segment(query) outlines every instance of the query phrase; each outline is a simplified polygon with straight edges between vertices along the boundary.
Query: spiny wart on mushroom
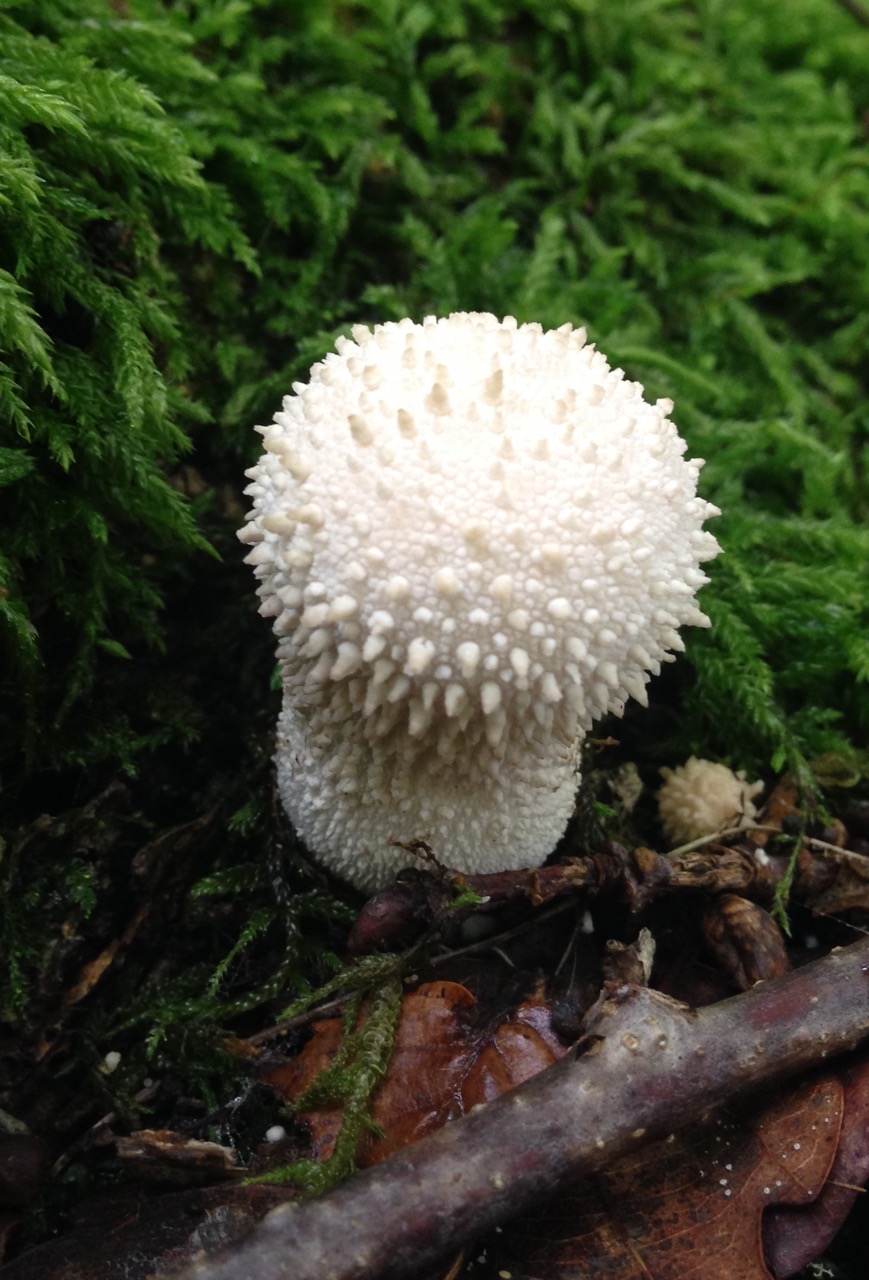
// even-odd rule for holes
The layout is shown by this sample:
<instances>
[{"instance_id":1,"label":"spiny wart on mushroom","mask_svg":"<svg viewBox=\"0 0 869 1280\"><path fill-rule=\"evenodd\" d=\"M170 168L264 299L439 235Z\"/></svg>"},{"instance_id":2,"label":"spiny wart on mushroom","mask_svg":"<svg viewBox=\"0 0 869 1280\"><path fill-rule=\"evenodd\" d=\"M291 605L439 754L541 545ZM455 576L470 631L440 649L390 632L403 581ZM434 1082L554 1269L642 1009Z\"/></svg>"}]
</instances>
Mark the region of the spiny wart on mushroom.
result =
<instances>
[{"instance_id":1,"label":"spiny wart on mushroom","mask_svg":"<svg viewBox=\"0 0 869 1280\"><path fill-rule=\"evenodd\" d=\"M679 627L709 624L694 595L708 579L698 566L720 550L702 523L717 510L695 494L700 459L684 460L686 447L669 418L671 401L644 402L641 385L628 381L569 323L554 331L479 312L354 328L290 395L263 434L266 451L249 474L253 512L240 534L259 580L260 612L274 620L284 692L276 758L282 802L309 849L362 890L380 887L409 857L391 842L426 839L440 860L469 873L539 865L553 849L573 808L580 741L596 717L622 711L629 696L646 705L646 681L683 647Z\"/></svg>"}]
</instances>

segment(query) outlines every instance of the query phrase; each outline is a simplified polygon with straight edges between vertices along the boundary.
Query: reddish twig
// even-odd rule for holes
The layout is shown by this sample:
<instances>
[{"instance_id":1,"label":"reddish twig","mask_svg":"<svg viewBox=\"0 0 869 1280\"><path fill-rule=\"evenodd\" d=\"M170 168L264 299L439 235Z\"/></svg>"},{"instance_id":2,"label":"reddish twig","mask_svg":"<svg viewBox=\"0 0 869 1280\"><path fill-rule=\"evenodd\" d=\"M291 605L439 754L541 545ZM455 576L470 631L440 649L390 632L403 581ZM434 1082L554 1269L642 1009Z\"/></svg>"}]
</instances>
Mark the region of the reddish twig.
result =
<instances>
[{"instance_id":1,"label":"reddish twig","mask_svg":"<svg viewBox=\"0 0 869 1280\"><path fill-rule=\"evenodd\" d=\"M400 1280L415 1276L464 1243L550 1194L566 1177L591 1173L650 1139L683 1127L725 1100L806 1069L869 1036L869 940L864 940L773 982L757 984L750 992L693 1012L657 992L632 986L608 987L589 1019L579 1050L523 1086L342 1184L323 1198L273 1210L244 1246L223 1260L201 1262L186 1273L186 1280Z\"/></svg>"}]
</instances>

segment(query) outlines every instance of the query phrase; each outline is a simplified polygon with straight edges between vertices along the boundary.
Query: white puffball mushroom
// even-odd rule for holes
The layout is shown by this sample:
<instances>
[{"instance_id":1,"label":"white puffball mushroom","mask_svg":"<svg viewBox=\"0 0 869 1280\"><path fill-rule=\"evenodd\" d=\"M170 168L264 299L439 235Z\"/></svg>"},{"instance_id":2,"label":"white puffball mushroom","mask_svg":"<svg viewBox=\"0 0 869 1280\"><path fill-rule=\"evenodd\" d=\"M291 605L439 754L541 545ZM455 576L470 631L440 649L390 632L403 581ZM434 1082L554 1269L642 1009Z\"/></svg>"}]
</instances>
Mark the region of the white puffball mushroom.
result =
<instances>
[{"instance_id":1,"label":"white puffball mushroom","mask_svg":"<svg viewBox=\"0 0 869 1280\"><path fill-rule=\"evenodd\" d=\"M734 772L725 765L691 756L683 765L672 769L663 767L659 772L665 780L657 795L661 824L667 836L677 845L733 827L749 826L756 820L757 811L752 799L765 789L762 781L747 784L744 771Z\"/></svg>"},{"instance_id":2,"label":"white puffball mushroom","mask_svg":"<svg viewBox=\"0 0 869 1280\"><path fill-rule=\"evenodd\" d=\"M248 473L253 509L240 535L259 579L260 613L273 618L284 691L276 759L283 804L308 848L333 870L365 891L381 886L412 857L393 842L427 841L440 860L463 872L484 872L538 865L551 853L573 809L580 741L594 720L635 698L645 705L647 679L684 647L678 632L683 625L709 625L694 596L707 579L698 566L720 550L701 524L718 510L695 494L701 459L688 460L664 399L653 404L569 324L553 331L480 312L354 328L290 395L263 434L265 453Z\"/></svg>"}]
</instances>

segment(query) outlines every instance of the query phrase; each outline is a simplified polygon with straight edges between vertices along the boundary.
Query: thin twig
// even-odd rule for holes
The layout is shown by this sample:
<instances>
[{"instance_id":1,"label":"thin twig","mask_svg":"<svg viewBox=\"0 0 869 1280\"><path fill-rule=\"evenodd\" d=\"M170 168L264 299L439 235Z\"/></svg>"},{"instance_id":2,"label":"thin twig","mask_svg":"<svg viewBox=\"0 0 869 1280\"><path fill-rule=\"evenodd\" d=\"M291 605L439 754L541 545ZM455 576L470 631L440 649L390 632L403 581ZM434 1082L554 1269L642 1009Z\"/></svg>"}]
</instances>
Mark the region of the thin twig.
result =
<instances>
[{"instance_id":1,"label":"thin twig","mask_svg":"<svg viewBox=\"0 0 869 1280\"><path fill-rule=\"evenodd\" d=\"M724 830L699 837L692 841L667 852L665 856L673 858L695 850L711 843L721 842L725 839L748 833L759 832L777 835L796 840L819 849L835 853L848 855L855 858L862 858L862 855L846 848L817 838L805 835L790 835L779 827L766 824L750 824Z\"/></svg>"},{"instance_id":2,"label":"thin twig","mask_svg":"<svg viewBox=\"0 0 869 1280\"><path fill-rule=\"evenodd\" d=\"M511 928L463 947L441 953L431 958L430 963L435 966L466 955L485 952L494 950L502 944L534 928L567 910L577 908L574 899L559 902L543 911L537 912L530 918Z\"/></svg>"},{"instance_id":3,"label":"thin twig","mask_svg":"<svg viewBox=\"0 0 869 1280\"><path fill-rule=\"evenodd\" d=\"M801 838L803 842L820 849L834 853L846 855L846 858L851 858L862 861L865 866L866 860L865 856L847 848L814 837L802 836Z\"/></svg>"},{"instance_id":4,"label":"thin twig","mask_svg":"<svg viewBox=\"0 0 869 1280\"><path fill-rule=\"evenodd\" d=\"M278 1038L297 1028L307 1025L316 1020L321 1016L340 1009L347 1003L348 995L341 995L299 1014L245 1038L245 1043L255 1047Z\"/></svg>"},{"instance_id":5,"label":"thin twig","mask_svg":"<svg viewBox=\"0 0 869 1280\"><path fill-rule=\"evenodd\" d=\"M853 858L865 861L864 854L857 854L851 849L846 849L845 845L833 845L827 840L818 840L818 836L790 835L780 827L771 827L766 823L751 823L751 827L729 827L724 831L718 831L709 836L700 836L688 844L667 851L666 858L679 858L683 854L689 854L696 849L703 849L703 845L721 844L721 840L728 840L733 836L749 835L756 831L762 831L771 836L784 836L789 840L799 841L803 845L810 845L815 849L822 849L829 854L844 854L846 859Z\"/></svg>"},{"instance_id":6,"label":"thin twig","mask_svg":"<svg viewBox=\"0 0 869 1280\"><path fill-rule=\"evenodd\" d=\"M667 851L665 857L674 858L701 848L710 843L723 841L725 839L752 832L762 832L781 836L785 834L780 827L764 824L749 824L718 831L704 835L674 849Z\"/></svg>"}]
</instances>

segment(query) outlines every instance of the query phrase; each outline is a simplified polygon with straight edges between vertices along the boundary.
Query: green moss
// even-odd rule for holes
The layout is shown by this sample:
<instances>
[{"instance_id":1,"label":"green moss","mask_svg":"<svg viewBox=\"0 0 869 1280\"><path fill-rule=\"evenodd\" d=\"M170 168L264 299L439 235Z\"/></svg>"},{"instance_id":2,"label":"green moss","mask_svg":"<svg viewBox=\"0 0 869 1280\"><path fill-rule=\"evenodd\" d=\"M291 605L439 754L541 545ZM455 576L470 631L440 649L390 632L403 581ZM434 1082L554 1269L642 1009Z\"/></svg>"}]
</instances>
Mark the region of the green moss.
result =
<instances>
[{"instance_id":1,"label":"green moss","mask_svg":"<svg viewBox=\"0 0 869 1280\"><path fill-rule=\"evenodd\" d=\"M207 576L191 514L165 474L192 432L201 462L229 477L254 448L250 431L347 322L480 307L549 323L586 322L595 341L654 395L672 395L691 449L709 457L703 491L725 510L716 530L726 549L705 596L719 626L688 643L697 680L684 708L685 742L754 766L792 764L866 734L869 660L860 565L866 561L865 392L860 371L867 341L869 186L862 129L869 34L828 0L748 4L558 0L554 3L375 0L353 3L132 3L128 10L61 2L14 9L4 18L3 263L5 437L0 452L3 503L4 748L7 759L22 745L9 725L27 724L30 752L55 760L126 756L178 729L148 695L122 715L101 701L95 678L165 639L158 612L166 562Z\"/></svg>"},{"instance_id":2,"label":"green moss","mask_svg":"<svg viewBox=\"0 0 869 1280\"><path fill-rule=\"evenodd\" d=\"M404 978L416 956L410 951L398 956L370 956L343 970L324 986L295 1002L282 1016L288 1018L307 1009L337 990L347 990L348 998L343 1017L343 1039L331 1062L314 1078L293 1106L296 1113L319 1108L340 1108L343 1118L332 1154L324 1162L305 1158L272 1171L255 1181L296 1184L308 1195L321 1194L354 1171L361 1136L372 1128L369 1112L371 1095L389 1066L401 1011Z\"/></svg>"},{"instance_id":3,"label":"green moss","mask_svg":"<svg viewBox=\"0 0 869 1280\"><path fill-rule=\"evenodd\" d=\"M271 641L232 535L242 516L241 472L258 447L252 430L348 325L466 307L556 325L573 320L654 397L671 396L691 453L707 457L702 492L724 510L714 529L725 550L702 597L714 628L686 635L687 656L651 686L651 711L631 710L616 732L645 775L696 752L769 773L788 766L808 783L810 759L825 753L850 762L869 729L866 344L869 336L869 176L865 131L869 32L829 0L597 0L126 0L59 0L7 6L0 21L0 773L14 808L6 826L78 803L123 764L153 829L214 809L229 838L181 864L172 891L188 905L189 948L153 991L133 964L117 993L142 1048L150 1017L153 1053L175 1054L186 1018L210 1028L304 982L309 965L329 966L323 918L338 919L291 851L277 877L262 839L263 757L274 716L268 693ZM57 841L38 865L4 862L3 942L8 958L7 1013L69 970L56 930L85 928L107 899L112 848L100 843L81 856ZM296 916L271 888L289 874Z\"/></svg>"},{"instance_id":4,"label":"green moss","mask_svg":"<svg viewBox=\"0 0 869 1280\"><path fill-rule=\"evenodd\" d=\"M123 70L99 66L40 5L38 12L0 18L0 245L0 324L2 328L0 505L0 764L15 758L23 745L29 763L124 755L135 740L124 717L109 714L94 685L99 668L130 660L129 637L135 645L160 643L159 597L145 564L159 556L177 564L205 545L187 505L167 480L166 467L190 446L185 430L197 408L180 388L192 362L183 331L179 281L160 253L165 236L186 237L190 254L218 250L252 262L244 237L203 179L181 133L147 87ZM45 35L25 29L35 18Z\"/></svg>"}]
</instances>

